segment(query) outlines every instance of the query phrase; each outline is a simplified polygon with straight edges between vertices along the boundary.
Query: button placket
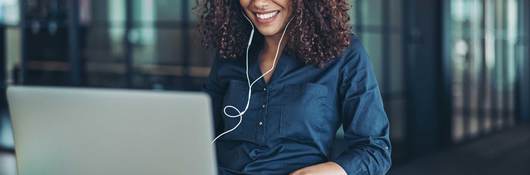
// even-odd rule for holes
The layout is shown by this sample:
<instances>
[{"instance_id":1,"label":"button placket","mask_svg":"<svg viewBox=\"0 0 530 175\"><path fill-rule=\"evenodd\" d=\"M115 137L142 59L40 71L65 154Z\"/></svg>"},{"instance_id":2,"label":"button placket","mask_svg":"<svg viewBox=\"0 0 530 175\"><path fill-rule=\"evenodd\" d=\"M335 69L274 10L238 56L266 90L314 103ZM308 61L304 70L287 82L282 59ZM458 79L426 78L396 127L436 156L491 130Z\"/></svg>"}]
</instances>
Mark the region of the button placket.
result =
<instances>
[{"instance_id":1,"label":"button placket","mask_svg":"<svg viewBox=\"0 0 530 175\"><path fill-rule=\"evenodd\" d=\"M265 139L266 127L263 125L267 124L264 122L268 114L268 109L267 109L269 94L266 87L263 88L264 93L263 96L264 96L262 105L261 106L262 113L259 117L258 124L257 122L258 128L258 138L259 142L264 143L265 143Z\"/></svg>"}]
</instances>

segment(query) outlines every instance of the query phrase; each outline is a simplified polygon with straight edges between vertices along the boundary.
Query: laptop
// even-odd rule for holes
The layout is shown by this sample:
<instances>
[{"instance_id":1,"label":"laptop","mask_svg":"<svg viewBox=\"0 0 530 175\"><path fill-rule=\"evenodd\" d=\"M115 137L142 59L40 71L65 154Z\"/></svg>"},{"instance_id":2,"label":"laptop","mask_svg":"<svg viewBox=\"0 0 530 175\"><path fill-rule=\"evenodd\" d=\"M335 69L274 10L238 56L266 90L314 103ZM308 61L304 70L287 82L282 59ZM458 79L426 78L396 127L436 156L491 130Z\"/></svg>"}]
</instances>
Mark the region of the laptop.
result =
<instances>
[{"instance_id":1,"label":"laptop","mask_svg":"<svg viewBox=\"0 0 530 175\"><path fill-rule=\"evenodd\" d=\"M213 126L209 96L203 93L181 92L165 92L126 90L36 87L10 86L7 91L13 126L18 175L178 175L199 174L203 175L216 174L214 146L209 143L213 138Z\"/></svg>"}]
</instances>

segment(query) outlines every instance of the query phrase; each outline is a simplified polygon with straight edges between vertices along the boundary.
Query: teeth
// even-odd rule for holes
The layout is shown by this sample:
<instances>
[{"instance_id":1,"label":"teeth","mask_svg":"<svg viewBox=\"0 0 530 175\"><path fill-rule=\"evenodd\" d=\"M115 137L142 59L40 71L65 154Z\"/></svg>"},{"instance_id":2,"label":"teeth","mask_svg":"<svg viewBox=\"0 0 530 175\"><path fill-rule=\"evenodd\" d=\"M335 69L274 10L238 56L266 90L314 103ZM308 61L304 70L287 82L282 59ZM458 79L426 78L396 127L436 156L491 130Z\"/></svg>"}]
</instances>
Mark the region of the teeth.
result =
<instances>
[{"instance_id":1,"label":"teeth","mask_svg":"<svg viewBox=\"0 0 530 175\"><path fill-rule=\"evenodd\" d=\"M269 19L273 17L280 12L278 11L273 12L264 14L256 14L257 17L261 19Z\"/></svg>"}]
</instances>

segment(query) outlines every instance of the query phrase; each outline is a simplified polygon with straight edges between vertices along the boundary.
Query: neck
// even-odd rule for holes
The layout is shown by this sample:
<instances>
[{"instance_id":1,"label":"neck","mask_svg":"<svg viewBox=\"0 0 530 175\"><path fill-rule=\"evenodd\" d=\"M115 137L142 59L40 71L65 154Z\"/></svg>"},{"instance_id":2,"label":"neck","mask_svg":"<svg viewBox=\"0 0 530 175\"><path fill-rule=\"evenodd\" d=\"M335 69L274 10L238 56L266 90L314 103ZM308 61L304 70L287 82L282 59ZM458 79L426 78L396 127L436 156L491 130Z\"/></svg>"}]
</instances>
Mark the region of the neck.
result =
<instances>
[{"instance_id":1,"label":"neck","mask_svg":"<svg viewBox=\"0 0 530 175\"><path fill-rule=\"evenodd\" d=\"M285 42L286 37L283 38L282 43L279 43L282 35L282 33L278 33L278 34L271 36L265 36L264 41L265 39L264 52L269 53L276 53L276 51L278 48L278 44L281 44L279 52L279 54L281 53L287 42Z\"/></svg>"}]
</instances>

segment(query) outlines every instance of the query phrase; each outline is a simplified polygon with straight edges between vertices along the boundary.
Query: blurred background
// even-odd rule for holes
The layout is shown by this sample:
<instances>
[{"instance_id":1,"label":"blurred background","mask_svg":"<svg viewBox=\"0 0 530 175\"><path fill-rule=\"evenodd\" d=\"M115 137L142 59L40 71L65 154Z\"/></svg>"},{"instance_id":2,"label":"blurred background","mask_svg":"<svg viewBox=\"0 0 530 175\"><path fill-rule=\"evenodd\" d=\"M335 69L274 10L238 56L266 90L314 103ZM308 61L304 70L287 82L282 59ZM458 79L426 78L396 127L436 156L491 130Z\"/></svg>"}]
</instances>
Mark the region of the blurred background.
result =
<instances>
[{"instance_id":1,"label":"blurred background","mask_svg":"<svg viewBox=\"0 0 530 175\"><path fill-rule=\"evenodd\" d=\"M352 5L351 16L354 31L360 36L370 55L381 87L386 109L391 123L391 138L394 146L392 174L530 174L530 63L530 0L350 0ZM197 19L192 9L196 5L196 0L0 0L0 175L14 175L16 171L14 144L5 94L6 85L30 85L92 87L133 89L198 91L208 75L214 52L201 47L199 34L196 29Z\"/></svg>"}]
</instances>

